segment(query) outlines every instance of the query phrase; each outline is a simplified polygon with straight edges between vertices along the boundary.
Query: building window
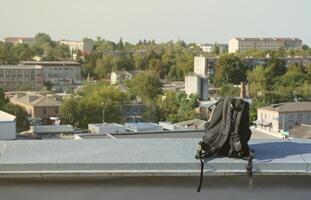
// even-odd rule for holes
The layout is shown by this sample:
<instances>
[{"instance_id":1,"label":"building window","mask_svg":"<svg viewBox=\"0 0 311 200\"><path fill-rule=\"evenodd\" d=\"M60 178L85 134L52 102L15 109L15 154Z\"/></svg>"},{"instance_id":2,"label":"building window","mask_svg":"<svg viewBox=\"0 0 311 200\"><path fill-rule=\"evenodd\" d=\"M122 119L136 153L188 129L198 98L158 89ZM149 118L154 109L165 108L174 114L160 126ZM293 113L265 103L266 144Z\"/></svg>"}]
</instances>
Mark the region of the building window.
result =
<instances>
[{"instance_id":1,"label":"building window","mask_svg":"<svg viewBox=\"0 0 311 200\"><path fill-rule=\"evenodd\" d=\"M302 114L298 114L298 121L301 122L302 122Z\"/></svg>"},{"instance_id":2,"label":"building window","mask_svg":"<svg viewBox=\"0 0 311 200\"><path fill-rule=\"evenodd\" d=\"M46 114L46 108L43 108L43 114Z\"/></svg>"},{"instance_id":3,"label":"building window","mask_svg":"<svg viewBox=\"0 0 311 200\"><path fill-rule=\"evenodd\" d=\"M289 119L292 120L293 120L293 114L290 114Z\"/></svg>"}]
</instances>

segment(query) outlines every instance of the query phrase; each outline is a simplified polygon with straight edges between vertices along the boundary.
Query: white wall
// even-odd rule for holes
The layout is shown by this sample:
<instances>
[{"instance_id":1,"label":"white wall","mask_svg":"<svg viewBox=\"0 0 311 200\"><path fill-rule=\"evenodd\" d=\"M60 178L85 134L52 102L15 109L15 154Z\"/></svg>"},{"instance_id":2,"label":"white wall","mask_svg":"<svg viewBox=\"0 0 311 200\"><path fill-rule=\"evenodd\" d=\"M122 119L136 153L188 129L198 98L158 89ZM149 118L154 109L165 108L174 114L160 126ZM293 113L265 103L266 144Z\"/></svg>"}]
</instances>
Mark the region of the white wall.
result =
<instances>
[{"instance_id":1,"label":"white wall","mask_svg":"<svg viewBox=\"0 0 311 200\"><path fill-rule=\"evenodd\" d=\"M194 75L190 75L185 77L185 91L187 95L196 94L201 98L201 78L198 76Z\"/></svg>"},{"instance_id":2,"label":"white wall","mask_svg":"<svg viewBox=\"0 0 311 200\"><path fill-rule=\"evenodd\" d=\"M2 121L4 122L0 122L0 140L9 140L16 139L16 122L14 121Z\"/></svg>"}]
</instances>

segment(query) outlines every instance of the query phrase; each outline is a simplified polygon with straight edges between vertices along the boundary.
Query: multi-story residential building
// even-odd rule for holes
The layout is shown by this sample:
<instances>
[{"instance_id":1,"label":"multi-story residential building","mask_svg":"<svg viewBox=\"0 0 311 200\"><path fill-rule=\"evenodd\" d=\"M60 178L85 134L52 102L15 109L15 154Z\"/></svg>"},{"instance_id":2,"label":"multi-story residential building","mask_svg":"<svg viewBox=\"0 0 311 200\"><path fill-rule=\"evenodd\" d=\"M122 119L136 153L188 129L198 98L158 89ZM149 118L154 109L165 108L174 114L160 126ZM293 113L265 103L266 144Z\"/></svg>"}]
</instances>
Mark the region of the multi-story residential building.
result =
<instances>
[{"instance_id":1,"label":"multi-story residential building","mask_svg":"<svg viewBox=\"0 0 311 200\"><path fill-rule=\"evenodd\" d=\"M198 57L194 57L194 73L188 74L185 78L185 91L187 95L195 94L198 95L199 99L203 100L207 100L208 98L209 82L209 78L214 75L215 63L216 63L214 59L204 58L206 57L200 56L196 56Z\"/></svg>"},{"instance_id":2,"label":"multi-story residential building","mask_svg":"<svg viewBox=\"0 0 311 200\"><path fill-rule=\"evenodd\" d=\"M44 83L43 78L42 68L41 66L31 65L0 65L0 86L10 91L17 90L24 90L28 89L35 90L39 90L43 87Z\"/></svg>"},{"instance_id":3,"label":"multi-story residential building","mask_svg":"<svg viewBox=\"0 0 311 200\"><path fill-rule=\"evenodd\" d=\"M93 51L94 43L92 40L87 39L82 41L65 40L61 40L60 43L61 44L68 45L69 48L72 54L73 53L77 51L81 51L84 54L89 54Z\"/></svg>"},{"instance_id":4,"label":"multi-story residential building","mask_svg":"<svg viewBox=\"0 0 311 200\"><path fill-rule=\"evenodd\" d=\"M199 56L194 58L194 72L201 75L207 74L207 77L213 76L215 72L215 68L218 63L219 59L219 57L210 57L206 58L202 56ZM285 66L287 67L291 65L296 64L304 66L310 65L311 63L311 56L307 57L300 56L296 56L294 57L278 57L285 62ZM244 57L246 58L242 58L242 60L247 67L252 68L257 66L258 65L264 65L268 63L271 58L272 57L263 57L259 58L253 57Z\"/></svg>"},{"instance_id":5,"label":"multi-story residential building","mask_svg":"<svg viewBox=\"0 0 311 200\"><path fill-rule=\"evenodd\" d=\"M14 45L21 44L29 44L27 45L33 44L33 43L35 39L32 37L8 37L3 39L4 42L13 43Z\"/></svg>"},{"instance_id":6,"label":"multi-story residential building","mask_svg":"<svg viewBox=\"0 0 311 200\"><path fill-rule=\"evenodd\" d=\"M53 123L53 118L58 118L59 116L59 111L61 104L62 103L52 96L36 94L34 93L17 93L16 95L10 98L10 102L16 105L18 105L25 108L29 116L28 120L31 125L48 125Z\"/></svg>"},{"instance_id":7,"label":"multi-story residential building","mask_svg":"<svg viewBox=\"0 0 311 200\"><path fill-rule=\"evenodd\" d=\"M202 100L207 100L208 98L208 88L209 86L208 79L209 78L200 76L194 73L193 74L189 74L186 76L185 77L185 91L187 95L189 95L193 94L198 95L198 98Z\"/></svg>"},{"instance_id":8,"label":"multi-story residential building","mask_svg":"<svg viewBox=\"0 0 311 200\"><path fill-rule=\"evenodd\" d=\"M200 76L207 78L213 76L214 74L215 69L216 61L217 58L207 58L203 56L198 56L194 57L194 73Z\"/></svg>"},{"instance_id":9,"label":"multi-story residential building","mask_svg":"<svg viewBox=\"0 0 311 200\"><path fill-rule=\"evenodd\" d=\"M257 123L258 127L269 132L274 133L288 132L288 130L298 124L311 124L311 102L289 102L285 103L275 104L265 107L258 108L257 113Z\"/></svg>"},{"instance_id":10,"label":"multi-story residential building","mask_svg":"<svg viewBox=\"0 0 311 200\"><path fill-rule=\"evenodd\" d=\"M42 69L43 78L44 82L49 82L52 84L52 88L57 91L71 90L75 85L77 85L81 84L81 67L80 63L76 62L68 61L38 61L40 62L34 61L22 61L21 64L24 65L36 65L41 67Z\"/></svg>"},{"instance_id":11,"label":"multi-story residential building","mask_svg":"<svg viewBox=\"0 0 311 200\"><path fill-rule=\"evenodd\" d=\"M287 49L298 49L302 48L302 40L301 40L297 38L240 38L236 37L229 40L229 53L233 53L246 51L251 49L264 50L278 50L282 48Z\"/></svg>"}]
</instances>

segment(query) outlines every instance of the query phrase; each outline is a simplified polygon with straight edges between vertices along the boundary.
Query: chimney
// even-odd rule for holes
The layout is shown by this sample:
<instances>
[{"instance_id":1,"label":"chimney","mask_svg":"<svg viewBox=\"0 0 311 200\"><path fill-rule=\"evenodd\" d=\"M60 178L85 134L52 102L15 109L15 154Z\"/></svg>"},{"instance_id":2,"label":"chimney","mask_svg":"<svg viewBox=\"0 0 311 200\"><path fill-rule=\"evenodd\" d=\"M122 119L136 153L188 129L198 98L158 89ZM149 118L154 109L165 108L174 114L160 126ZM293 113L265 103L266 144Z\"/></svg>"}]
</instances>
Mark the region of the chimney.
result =
<instances>
[{"instance_id":1,"label":"chimney","mask_svg":"<svg viewBox=\"0 0 311 200\"><path fill-rule=\"evenodd\" d=\"M240 98L244 99L246 96L246 90L245 83L243 82L241 82L240 89Z\"/></svg>"}]
</instances>

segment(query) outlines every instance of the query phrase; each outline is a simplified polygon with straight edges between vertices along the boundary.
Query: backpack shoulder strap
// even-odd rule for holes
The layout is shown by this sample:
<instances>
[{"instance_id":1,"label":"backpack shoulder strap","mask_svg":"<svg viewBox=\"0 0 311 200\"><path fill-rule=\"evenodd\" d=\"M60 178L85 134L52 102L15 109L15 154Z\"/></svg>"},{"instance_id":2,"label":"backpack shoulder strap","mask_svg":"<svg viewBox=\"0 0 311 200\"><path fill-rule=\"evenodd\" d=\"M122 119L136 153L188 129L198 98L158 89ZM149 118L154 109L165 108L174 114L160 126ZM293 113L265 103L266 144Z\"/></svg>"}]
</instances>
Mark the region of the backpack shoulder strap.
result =
<instances>
[{"instance_id":1,"label":"backpack shoulder strap","mask_svg":"<svg viewBox=\"0 0 311 200\"><path fill-rule=\"evenodd\" d=\"M232 105L233 99L229 97L227 97L224 99L222 115L221 128L219 133L216 139L212 145L211 144L212 151L221 148L226 142L230 134L232 118L232 113L233 107Z\"/></svg>"},{"instance_id":2,"label":"backpack shoulder strap","mask_svg":"<svg viewBox=\"0 0 311 200\"><path fill-rule=\"evenodd\" d=\"M240 154L242 149L242 147L239 135L238 134L239 129L243 112L244 108L244 104L242 100L240 99L235 99L233 105L234 109L233 110L232 121L232 125L233 129L230 133L229 142L230 146L229 157L231 157L233 153L238 154ZM243 155L234 155L240 157Z\"/></svg>"}]
</instances>

